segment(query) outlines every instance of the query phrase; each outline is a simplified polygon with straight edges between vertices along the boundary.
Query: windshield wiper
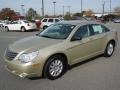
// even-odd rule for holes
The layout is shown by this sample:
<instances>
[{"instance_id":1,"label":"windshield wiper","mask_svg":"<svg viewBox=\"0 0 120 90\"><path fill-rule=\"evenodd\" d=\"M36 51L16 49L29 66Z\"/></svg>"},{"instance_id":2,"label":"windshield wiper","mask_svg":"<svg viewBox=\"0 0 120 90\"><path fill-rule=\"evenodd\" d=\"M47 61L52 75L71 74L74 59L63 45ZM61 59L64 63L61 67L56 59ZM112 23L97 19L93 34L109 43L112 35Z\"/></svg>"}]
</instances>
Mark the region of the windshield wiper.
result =
<instances>
[{"instance_id":1,"label":"windshield wiper","mask_svg":"<svg viewBox=\"0 0 120 90\"><path fill-rule=\"evenodd\" d=\"M41 37L52 38L52 37L45 35L40 35Z\"/></svg>"}]
</instances>

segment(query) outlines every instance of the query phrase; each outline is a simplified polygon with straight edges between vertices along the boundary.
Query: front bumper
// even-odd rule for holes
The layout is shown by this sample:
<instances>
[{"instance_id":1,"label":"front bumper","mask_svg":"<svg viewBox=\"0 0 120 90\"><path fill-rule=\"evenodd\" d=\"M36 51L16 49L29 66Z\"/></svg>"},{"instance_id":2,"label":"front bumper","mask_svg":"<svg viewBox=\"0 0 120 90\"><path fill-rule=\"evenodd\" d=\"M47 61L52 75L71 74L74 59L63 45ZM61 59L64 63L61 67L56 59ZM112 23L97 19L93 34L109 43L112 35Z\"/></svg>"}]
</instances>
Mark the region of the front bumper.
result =
<instances>
[{"instance_id":1,"label":"front bumper","mask_svg":"<svg viewBox=\"0 0 120 90\"><path fill-rule=\"evenodd\" d=\"M11 61L5 60L6 64L6 69L10 72L22 78L38 77L42 76L42 67L40 66L43 66L39 63L28 63L24 64L19 62L20 61Z\"/></svg>"}]
</instances>

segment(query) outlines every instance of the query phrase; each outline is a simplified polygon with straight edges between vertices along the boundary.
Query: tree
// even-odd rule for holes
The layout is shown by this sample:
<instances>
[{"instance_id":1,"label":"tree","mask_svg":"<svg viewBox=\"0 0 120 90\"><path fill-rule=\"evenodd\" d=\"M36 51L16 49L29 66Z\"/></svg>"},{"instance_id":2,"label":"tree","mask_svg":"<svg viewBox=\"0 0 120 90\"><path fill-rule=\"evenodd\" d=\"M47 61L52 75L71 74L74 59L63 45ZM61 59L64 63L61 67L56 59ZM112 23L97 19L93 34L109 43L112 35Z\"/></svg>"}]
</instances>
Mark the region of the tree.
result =
<instances>
[{"instance_id":1,"label":"tree","mask_svg":"<svg viewBox=\"0 0 120 90\"><path fill-rule=\"evenodd\" d=\"M15 15L16 17L16 15L15 11L10 9L11 8L3 8L0 12L0 18L1 20L8 19L12 19Z\"/></svg>"},{"instance_id":2,"label":"tree","mask_svg":"<svg viewBox=\"0 0 120 90\"><path fill-rule=\"evenodd\" d=\"M114 12L118 14L116 15L120 15L120 6L118 6L114 8Z\"/></svg>"},{"instance_id":3,"label":"tree","mask_svg":"<svg viewBox=\"0 0 120 90\"><path fill-rule=\"evenodd\" d=\"M82 13L76 13L72 16L75 16L82 17Z\"/></svg>"},{"instance_id":4,"label":"tree","mask_svg":"<svg viewBox=\"0 0 120 90\"><path fill-rule=\"evenodd\" d=\"M93 16L93 11L91 10L87 10L89 11L85 11L84 14L86 17L90 17Z\"/></svg>"},{"instance_id":5,"label":"tree","mask_svg":"<svg viewBox=\"0 0 120 90\"><path fill-rule=\"evenodd\" d=\"M35 18L40 18L40 17L36 11L32 8L28 8L30 9L27 11L26 17L28 20L37 19Z\"/></svg>"},{"instance_id":6,"label":"tree","mask_svg":"<svg viewBox=\"0 0 120 90\"><path fill-rule=\"evenodd\" d=\"M72 18L69 12L68 11L64 17L65 20L70 20Z\"/></svg>"}]
</instances>

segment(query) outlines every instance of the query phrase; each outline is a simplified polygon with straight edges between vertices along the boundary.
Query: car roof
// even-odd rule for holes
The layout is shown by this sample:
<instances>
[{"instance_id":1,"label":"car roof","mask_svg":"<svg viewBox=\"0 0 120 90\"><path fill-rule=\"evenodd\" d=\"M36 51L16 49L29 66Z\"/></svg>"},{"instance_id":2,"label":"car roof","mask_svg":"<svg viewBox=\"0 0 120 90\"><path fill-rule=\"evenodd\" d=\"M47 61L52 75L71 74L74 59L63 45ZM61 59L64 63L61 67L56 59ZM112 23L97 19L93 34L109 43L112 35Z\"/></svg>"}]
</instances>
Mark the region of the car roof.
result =
<instances>
[{"instance_id":1,"label":"car roof","mask_svg":"<svg viewBox=\"0 0 120 90\"><path fill-rule=\"evenodd\" d=\"M57 23L69 24L73 25L77 25L82 24L80 25L93 24L102 24L95 21L91 21L83 20L76 20L64 21L65 20L59 22Z\"/></svg>"},{"instance_id":2,"label":"car roof","mask_svg":"<svg viewBox=\"0 0 120 90\"><path fill-rule=\"evenodd\" d=\"M59 18L42 18L45 19L61 19Z\"/></svg>"}]
</instances>

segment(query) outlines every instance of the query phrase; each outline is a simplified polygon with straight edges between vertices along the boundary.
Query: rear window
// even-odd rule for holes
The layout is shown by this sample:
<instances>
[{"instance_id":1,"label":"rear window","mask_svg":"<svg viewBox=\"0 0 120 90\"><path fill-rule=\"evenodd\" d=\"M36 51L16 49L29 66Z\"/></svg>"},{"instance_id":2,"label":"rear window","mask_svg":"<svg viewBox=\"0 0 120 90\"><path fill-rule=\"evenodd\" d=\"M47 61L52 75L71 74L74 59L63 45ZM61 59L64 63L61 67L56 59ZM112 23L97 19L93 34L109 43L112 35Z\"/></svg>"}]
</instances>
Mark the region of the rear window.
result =
<instances>
[{"instance_id":1,"label":"rear window","mask_svg":"<svg viewBox=\"0 0 120 90\"><path fill-rule=\"evenodd\" d=\"M95 35L96 34L100 34L104 32L102 26L98 24L94 25L92 25L92 27Z\"/></svg>"}]
</instances>

